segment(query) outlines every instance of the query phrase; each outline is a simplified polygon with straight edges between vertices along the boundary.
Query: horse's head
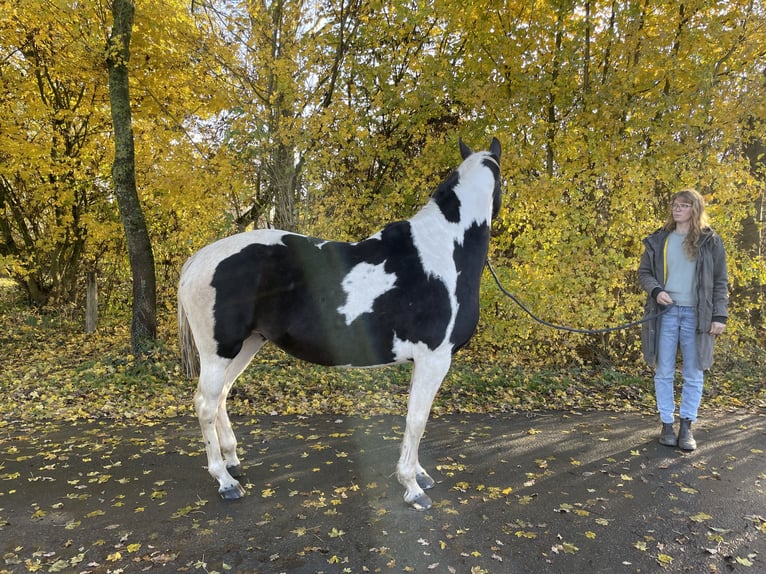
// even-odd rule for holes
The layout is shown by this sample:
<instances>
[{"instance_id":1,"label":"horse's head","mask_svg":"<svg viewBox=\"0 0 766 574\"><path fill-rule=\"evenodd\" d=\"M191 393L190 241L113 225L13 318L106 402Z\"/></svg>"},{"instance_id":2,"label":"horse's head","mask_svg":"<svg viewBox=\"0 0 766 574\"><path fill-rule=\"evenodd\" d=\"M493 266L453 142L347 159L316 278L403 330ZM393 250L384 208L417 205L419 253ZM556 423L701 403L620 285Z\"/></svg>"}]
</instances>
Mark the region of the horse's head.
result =
<instances>
[{"instance_id":1,"label":"horse's head","mask_svg":"<svg viewBox=\"0 0 766 574\"><path fill-rule=\"evenodd\" d=\"M475 153L460 138L459 143L461 155L464 161L458 169L461 180L468 180L473 177L479 178L487 176L484 170L488 169L491 172L493 180L492 195L492 209L491 216L493 219L498 215L501 205L501 184L500 169L501 145L497 138L493 138L489 150Z\"/></svg>"}]
</instances>

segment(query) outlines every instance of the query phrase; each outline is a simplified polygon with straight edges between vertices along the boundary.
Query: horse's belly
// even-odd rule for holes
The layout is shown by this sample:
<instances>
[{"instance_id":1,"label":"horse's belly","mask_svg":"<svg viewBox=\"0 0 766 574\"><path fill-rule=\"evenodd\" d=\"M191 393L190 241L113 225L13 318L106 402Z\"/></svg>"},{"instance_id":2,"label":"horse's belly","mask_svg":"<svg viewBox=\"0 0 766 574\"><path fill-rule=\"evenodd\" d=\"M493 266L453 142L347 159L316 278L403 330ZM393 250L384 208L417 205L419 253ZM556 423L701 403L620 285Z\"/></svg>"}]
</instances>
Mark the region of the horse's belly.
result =
<instances>
[{"instance_id":1,"label":"horse's belly","mask_svg":"<svg viewBox=\"0 0 766 574\"><path fill-rule=\"evenodd\" d=\"M354 328L349 327L341 328L318 324L307 325L298 331L292 330L270 340L289 354L302 360L321 365L334 366L367 367L391 364L399 362L393 351L394 335L393 331L376 331L363 321L359 321L359 325Z\"/></svg>"}]
</instances>

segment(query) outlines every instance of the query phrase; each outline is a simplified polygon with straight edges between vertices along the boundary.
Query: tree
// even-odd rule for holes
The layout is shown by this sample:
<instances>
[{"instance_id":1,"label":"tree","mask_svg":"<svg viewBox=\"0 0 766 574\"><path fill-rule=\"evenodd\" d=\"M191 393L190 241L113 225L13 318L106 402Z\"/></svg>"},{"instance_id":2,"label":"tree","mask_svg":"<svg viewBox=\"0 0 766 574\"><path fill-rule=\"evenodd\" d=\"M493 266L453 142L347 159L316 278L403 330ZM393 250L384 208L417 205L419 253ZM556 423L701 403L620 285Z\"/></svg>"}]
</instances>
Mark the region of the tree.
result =
<instances>
[{"instance_id":1,"label":"tree","mask_svg":"<svg viewBox=\"0 0 766 574\"><path fill-rule=\"evenodd\" d=\"M103 199L102 170L105 124L99 109L104 93L103 81L99 82L96 65L87 48L97 34L93 27L80 26L70 12L57 6L50 11L41 11L37 2L4 2L0 8L5 16L0 24L0 115L2 123L0 131L0 262L34 305L43 306L49 303L68 304L75 300L89 233L88 213Z\"/></svg>"},{"instance_id":2,"label":"tree","mask_svg":"<svg viewBox=\"0 0 766 574\"><path fill-rule=\"evenodd\" d=\"M38 306L77 307L86 300L86 277L97 274L101 308L123 308L131 302L131 275L125 255L126 241L111 183L112 133L104 50L112 30L112 17L100 2L48 3L42 11L37 0L0 0L0 6L6 17L0 20L0 269ZM202 27L196 28L186 0L158 1L143 2L134 20L142 33L132 38L130 67L137 176L142 185L138 190L160 275L159 303L168 309L173 303L173 286L182 262L200 241L210 240L230 230L229 206L243 194L244 179L223 137L221 110L232 106L214 58L216 47Z\"/></svg>"},{"instance_id":3,"label":"tree","mask_svg":"<svg viewBox=\"0 0 766 574\"><path fill-rule=\"evenodd\" d=\"M115 154L112 172L113 183L126 238L132 276L133 291L131 339L134 352L141 353L156 337L157 326L156 317L156 286L153 251L136 188L134 146L129 88L128 64L130 57L130 45L135 7L132 0L112 0L113 28L107 48L107 64L109 72L109 92L114 133Z\"/></svg>"}]
</instances>

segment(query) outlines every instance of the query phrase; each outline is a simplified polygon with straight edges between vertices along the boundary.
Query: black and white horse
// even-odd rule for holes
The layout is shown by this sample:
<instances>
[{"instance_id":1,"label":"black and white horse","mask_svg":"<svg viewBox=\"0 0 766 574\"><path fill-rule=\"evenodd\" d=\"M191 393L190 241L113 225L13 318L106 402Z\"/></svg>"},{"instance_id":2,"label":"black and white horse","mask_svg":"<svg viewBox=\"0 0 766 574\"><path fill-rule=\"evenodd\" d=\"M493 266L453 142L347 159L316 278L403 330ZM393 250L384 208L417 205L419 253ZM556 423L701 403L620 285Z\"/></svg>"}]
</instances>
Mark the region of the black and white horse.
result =
<instances>
[{"instance_id":1,"label":"black and white horse","mask_svg":"<svg viewBox=\"0 0 766 574\"><path fill-rule=\"evenodd\" d=\"M474 153L460 141L463 162L436 191L427 204L409 220L391 223L369 238L356 243L333 242L268 228L242 233L215 242L199 250L183 265L178 290L178 318L182 355L188 366L192 364L195 344L199 355L200 378L194 401L206 447L209 473L219 482L219 492L224 499L239 499L245 491L236 479L242 475L236 441L226 409L226 397L233 384L265 341L270 341L297 358L323 365L365 367L414 362L406 422L397 470L398 480L406 489L403 499L417 510L431 507L431 499L423 492L435 483L418 462L418 449L435 395L449 369L452 355L470 339L478 322L480 280L488 251L491 221L501 207L500 143L494 138L488 151Z\"/></svg>"}]
</instances>

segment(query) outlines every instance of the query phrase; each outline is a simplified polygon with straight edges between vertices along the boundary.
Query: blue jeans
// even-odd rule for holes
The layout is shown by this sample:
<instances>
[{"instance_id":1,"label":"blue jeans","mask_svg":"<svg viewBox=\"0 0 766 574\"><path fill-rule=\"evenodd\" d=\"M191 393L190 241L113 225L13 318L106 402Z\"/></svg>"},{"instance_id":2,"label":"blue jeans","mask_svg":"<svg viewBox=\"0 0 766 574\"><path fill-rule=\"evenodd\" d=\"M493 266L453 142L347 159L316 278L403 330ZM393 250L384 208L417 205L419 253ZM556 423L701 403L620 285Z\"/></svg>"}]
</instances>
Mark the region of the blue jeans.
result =
<instances>
[{"instance_id":1,"label":"blue jeans","mask_svg":"<svg viewBox=\"0 0 766 574\"><path fill-rule=\"evenodd\" d=\"M661 317L657 353L657 362L654 380L657 405L662 423L672 423L674 419L675 403L674 382L677 352L680 345L683 362L682 376L683 380L682 395L679 413L681 418L687 418L696 421L703 390L703 370L698 367L696 348L696 312L694 307L674 306Z\"/></svg>"}]
</instances>

